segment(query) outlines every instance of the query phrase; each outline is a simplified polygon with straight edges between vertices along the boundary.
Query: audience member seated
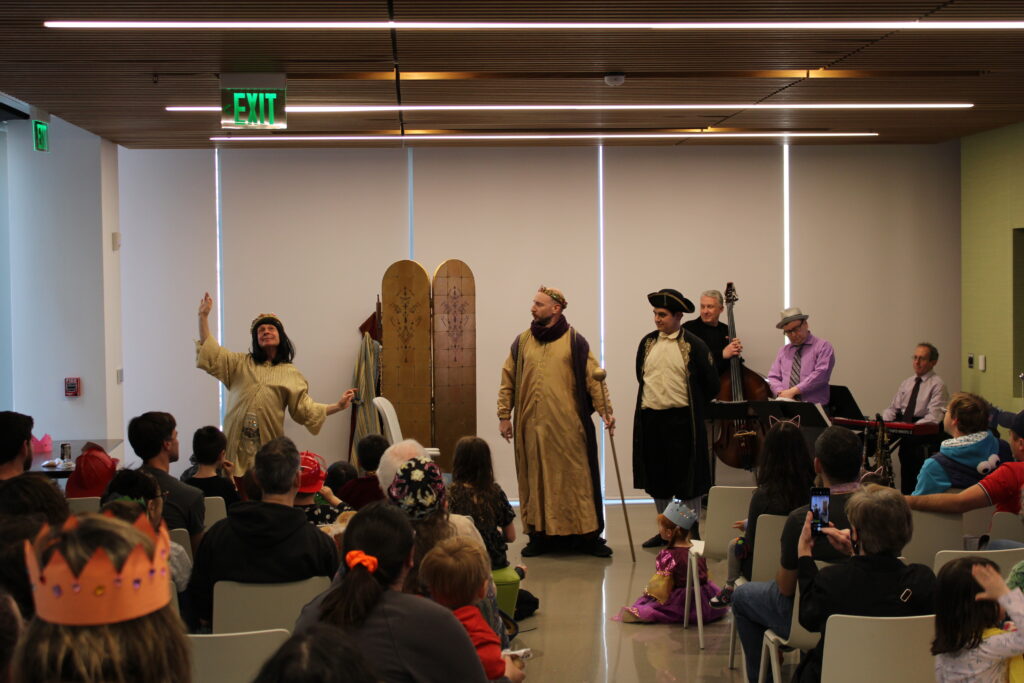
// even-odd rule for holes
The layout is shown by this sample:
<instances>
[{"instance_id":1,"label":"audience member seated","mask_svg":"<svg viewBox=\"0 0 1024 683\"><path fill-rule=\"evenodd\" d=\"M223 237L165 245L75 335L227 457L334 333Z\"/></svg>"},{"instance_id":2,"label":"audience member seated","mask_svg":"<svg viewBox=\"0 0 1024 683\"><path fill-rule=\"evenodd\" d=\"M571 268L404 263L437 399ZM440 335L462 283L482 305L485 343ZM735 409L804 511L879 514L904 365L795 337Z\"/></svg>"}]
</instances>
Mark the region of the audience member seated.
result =
<instances>
[{"instance_id":1,"label":"audience member seated","mask_svg":"<svg viewBox=\"0 0 1024 683\"><path fill-rule=\"evenodd\" d=\"M691 530L698 520L698 515L680 500L673 500L657 518L660 534L667 546L660 551L655 562L656 573L648 582L643 595L630 606L624 606L614 619L629 623L684 623L688 613L690 621L697 621L698 609L704 623L713 622L725 617L728 607L715 608L710 603L710 599L720 591L709 579L705 557L698 557L697 564L700 600L692 602L692 594L686 588L691 542ZM687 602L691 603L687 612Z\"/></svg>"},{"instance_id":2,"label":"audience member seated","mask_svg":"<svg viewBox=\"0 0 1024 683\"><path fill-rule=\"evenodd\" d=\"M938 512L961 513L994 505L997 511L1004 511L1019 514L1021 510L1021 489L1024 484L1024 423L1024 410L1019 413L999 413L999 424L1009 429L1010 445L1014 461L1003 464L976 484L956 493L942 493L919 496L908 496L906 500L911 509Z\"/></svg>"},{"instance_id":3,"label":"audience member seated","mask_svg":"<svg viewBox=\"0 0 1024 683\"><path fill-rule=\"evenodd\" d=\"M28 575L24 552L25 548L25 541L33 541L46 521L41 514L14 516L0 516L0 589L10 594L15 601L23 619L27 621L34 615L34 605L32 597L32 590Z\"/></svg>"},{"instance_id":4,"label":"audience member seated","mask_svg":"<svg viewBox=\"0 0 1024 683\"><path fill-rule=\"evenodd\" d=\"M300 454L300 484L295 500L295 507L303 511L308 521L315 526L332 525L347 508L343 503L324 482L326 477L325 463L321 457L315 453L305 451ZM318 494L324 499L325 503L321 503L316 500Z\"/></svg>"},{"instance_id":5,"label":"audience member seated","mask_svg":"<svg viewBox=\"0 0 1024 683\"><path fill-rule=\"evenodd\" d=\"M363 471L363 476L359 477L348 482L340 488L336 488L331 484L332 488L343 501L353 508L357 510L370 503L384 498L382 479L378 481L378 469L383 455L389 446L387 440L379 434L371 434L361 439L356 446L356 455L359 466ZM393 471L390 478L387 482L388 486L393 478Z\"/></svg>"},{"instance_id":6,"label":"audience member seated","mask_svg":"<svg viewBox=\"0 0 1024 683\"><path fill-rule=\"evenodd\" d=\"M360 510L349 524L343 540L343 555L346 571L339 572L330 589L305 606L295 628L296 633L303 633L314 624L321 621L341 628L357 642L378 681L417 681L425 683L468 683L487 680L472 643L464 628L450 611L429 600L397 590L412 565L413 529L407 517L397 508L385 502L375 502Z\"/></svg>"},{"instance_id":7,"label":"audience member seated","mask_svg":"<svg viewBox=\"0 0 1024 683\"><path fill-rule=\"evenodd\" d=\"M15 648L24 627L24 620L16 602L10 594L0 588L0 683L12 683L11 670L11 665Z\"/></svg>"},{"instance_id":8,"label":"audience member seated","mask_svg":"<svg viewBox=\"0 0 1024 683\"><path fill-rule=\"evenodd\" d=\"M31 442L32 437L31 433L34 423L30 416L11 411L0 411L0 481L10 479L19 475L31 468L32 459Z\"/></svg>"},{"instance_id":9,"label":"audience member seated","mask_svg":"<svg viewBox=\"0 0 1024 683\"><path fill-rule=\"evenodd\" d=\"M328 467L324 482L326 486L330 487L332 491L337 492L347 483L356 479L359 477L357 469L351 462L345 461L338 461L333 463Z\"/></svg>"},{"instance_id":10,"label":"audience member seated","mask_svg":"<svg viewBox=\"0 0 1024 683\"><path fill-rule=\"evenodd\" d=\"M213 587L217 581L226 580L247 583L277 583L303 580L315 576L332 576L338 567L337 550L332 539L308 523L303 512L293 506L299 486L299 454L293 442L287 437L280 437L265 444L255 456L254 476L263 493L261 501L244 501L231 506L226 518L213 525L205 535L196 553L191 581L188 592L201 623L209 623L212 617Z\"/></svg>"},{"instance_id":11,"label":"audience member seated","mask_svg":"<svg viewBox=\"0 0 1024 683\"><path fill-rule=\"evenodd\" d=\"M792 618L793 599L796 589L798 564L798 543L810 505L803 505L790 513L784 527L781 539L780 567L774 581L746 583L737 587L733 594L733 614L744 651L748 680L752 682L758 679L763 634L769 628L783 638L788 637ZM844 529L849 527L845 508L850 497L860 486L858 480L861 468L861 445L858 437L845 427L832 426L822 432L815 442L814 470L821 476L823 486L830 488L830 521L835 528ZM829 562L838 562L848 557L831 546L826 535L815 537L812 549L814 559Z\"/></svg>"},{"instance_id":12,"label":"audience member seated","mask_svg":"<svg viewBox=\"0 0 1024 683\"><path fill-rule=\"evenodd\" d=\"M937 581L931 568L920 564L905 565L898 557L912 536L911 512L898 490L871 483L852 494L845 506L850 529L823 528L822 532L837 550L851 556L851 560L819 570L812 555L811 513L807 511L798 546L798 577L801 597L799 619L802 626L812 632L821 632L821 638L815 649L803 657L794 680L803 683L820 681L828 618L834 614L880 617L914 616L933 613Z\"/></svg>"},{"instance_id":13,"label":"audience member seated","mask_svg":"<svg viewBox=\"0 0 1024 683\"><path fill-rule=\"evenodd\" d=\"M1011 590L1001 576L998 565L983 557L962 557L946 564L939 570L935 620L935 637L931 650L935 658L935 680L941 683L967 682L996 683L1019 680L1024 672L1024 631L1018 627L1024 623L1024 597L1018 587Z\"/></svg>"},{"instance_id":14,"label":"audience member seated","mask_svg":"<svg viewBox=\"0 0 1024 683\"><path fill-rule=\"evenodd\" d=\"M491 570L508 567L507 544L514 541L516 537L514 524L515 514L504 491L494 479L492 459L489 446L485 440L477 437L463 437L456 444L453 463L452 484L449 490L450 500L449 508L452 513L468 516L472 519L482 538L490 559Z\"/></svg>"},{"instance_id":15,"label":"audience member seated","mask_svg":"<svg viewBox=\"0 0 1024 683\"><path fill-rule=\"evenodd\" d=\"M154 475L165 496L163 518L168 528L185 528L190 534L193 550L197 548L205 527L205 503L202 491L179 481L169 474L170 464L179 460L179 443L175 420L172 415L162 412L148 412L132 419L128 426L129 441L134 451L143 461L142 470Z\"/></svg>"},{"instance_id":16,"label":"audience member seated","mask_svg":"<svg viewBox=\"0 0 1024 683\"><path fill-rule=\"evenodd\" d=\"M1002 461L998 441L989 428L989 405L982 397L969 393L960 392L953 395L947 407L944 419L944 429L953 437L942 442L938 453L927 459L921 467L913 495L923 495L943 492L951 488L965 489L974 485L998 467Z\"/></svg>"},{"instance_id":17,"label":"audience member seated","mask_svg":"<svg viewBox=\"0 0 1024 683\"><path fill-rule=\"evenodd\" d=\"M711 599L710 604L714 607L723 607L730 604L736 581L741 576L750 581L752 569L757 520L761 514L785 515L806 502L815 477L814 469L807 442L799 428L799 416L793 421L775 419L766 436L758 460L756 470L756 488L750 501L746 519L737 521L734 527L744 532L743 536L732 541L729 546L727 563L728 571L726 582L718 596Z\"/></svg>"},{"instance_id":18,"label":"audience member seated","mask_svg":"<svg viewBox=\"0 0 1024 683\"><path fill-rule=\"evenodd\" d=\"M378 679L372 674L367 663L356 642L339 628L326 624L316 624L289 638L263 665L253 683L377 683Z\"/></svg>"},{"instance_id":19,"label":"audience member seated","mask_svg":"<svg viewBox=\"0 0 1024 683\"><path fill-rule=\"evenodd\" d=\"M507 656L503 658L500 640L474 603L484 599L491 576L489 560L479 545L463 537L453 537L441 541L431 549L423 559L420 569L421 580L434 601L451 610L463 625L475 647L488 679L493 680L506 677L514 681L521 681L525 676L521 668Z\"/></svg>"},{"instance_id":20,"label":"audience member seated","mask_svg":"<svg viewBox=\"0 0 1024 683\"><path fill-rule=\"evenodd\" d=\"M422 446L415 439L406 439L398 443L390 446L385 450L380 459L377 470L377 477L382 494L385 497L401 465L408 460L419 457L428 458Z\"/></svg>"},{"instance_id":21,"label":"audience member seated","mask_svg":"<svg viewBox=\"0 0 1024 683\"><path fill-rule=\"evenodd\" d=\"M0 517L37 514L42 516L49 525L62 524L70 515L68 503L54 481L45 475L37 473L29 473L15 478L0 482Z\"/></svg>"},{"instance_id":22,"label":"audience member seated","mask_svg":"<svg viewBox=\"0 0 1024 683\"><path fill-rule=\"evenodd\" d=\"M69 520L63 527L53 527L35 542L29 556L29 573L33 582L36 613L26 629L16 651L14 661L14 680L24 683L136 681L167 683L191 681L191 656L182 624L171 606L170 581L149 578L167 576L166 533L154 535L147 520L140 519L136 527L109 517L89 515Z\"/></svg>"},{"instance_id":23,"label":"audience member seated","mask_svg":"<svg viewBox=\"0 0 1024 683\"><path fill-rule=\"evenodd\" d=\"M241 500L231 477L233 464L226 460L226 437L217 427L207 426L198 429L194 434L192 443L193 453L191 459L196 463L196 472L182 481L186 484L192 486L203 492L204 497L222 497L228 507ZM222 477L221 472L226 473Z\"/></svg>"},{"instance_id":24,"label":"audience member seated","mask_svg":"<svg viewBox=\"0 0 1024 683\"><path fill-rule=\"evenodd\" d=\"M101 500L104 510L133 525L140 513L145 513L154 530L158 530L163 520L164 497L155 478L151 473L143 470L122 470L115 476ZM180 593L186 590L192 570L192 561L186 549L176 542L170 541L169 565L176 590Z\"/></svg>"},{"instance_id":25,"label":"audience member seated","mask_svg":"<svg viewBox=\"0 0 1024 683\"><path fill-rule=\"evenodd\" d=\"M111 458L101 446L88 441L81 454L75 459L75 467L67 481L65 488L65 496L69 498L100 497L117 471L118 459Z\"/></svg>"}]
</instances>

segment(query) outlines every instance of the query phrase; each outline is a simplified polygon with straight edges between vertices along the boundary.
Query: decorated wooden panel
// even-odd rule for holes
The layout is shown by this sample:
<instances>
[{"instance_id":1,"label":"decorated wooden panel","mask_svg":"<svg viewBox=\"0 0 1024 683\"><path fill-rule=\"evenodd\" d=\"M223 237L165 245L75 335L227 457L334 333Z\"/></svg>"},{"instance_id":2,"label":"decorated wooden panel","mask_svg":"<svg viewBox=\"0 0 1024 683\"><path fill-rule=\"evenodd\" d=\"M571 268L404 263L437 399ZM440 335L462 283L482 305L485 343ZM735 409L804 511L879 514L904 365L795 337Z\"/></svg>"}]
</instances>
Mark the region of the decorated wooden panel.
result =
<instances>
[{"instance_id":1,"label":"decorated wooden panel","mask_svg":"<svg viewBox=\"0 0 1024 683\"><path fill-rule=\"evenodd\" d=\"M415 261L403 260L391 265L384 274L382 285L382 319L381 394L394 404L404 438L413 438L425 446L433 446L431 411L431 350L430 279L423 267Z\"/></svg>"},{"instance_id":2,"label":"decorated wooden panel","mask_svg":"<svg viewBox=\"0 0 1024 683\"><path fill-rule=\"evenodd\" d=\"M440 464L445 471L450 471L456 442L460 437L476 435L476 387L475 280L469 265L457 259L449 259L442 263L435 272L433 282L433 353L436 445L441 451Z\"/></svg>"}]
</instances>

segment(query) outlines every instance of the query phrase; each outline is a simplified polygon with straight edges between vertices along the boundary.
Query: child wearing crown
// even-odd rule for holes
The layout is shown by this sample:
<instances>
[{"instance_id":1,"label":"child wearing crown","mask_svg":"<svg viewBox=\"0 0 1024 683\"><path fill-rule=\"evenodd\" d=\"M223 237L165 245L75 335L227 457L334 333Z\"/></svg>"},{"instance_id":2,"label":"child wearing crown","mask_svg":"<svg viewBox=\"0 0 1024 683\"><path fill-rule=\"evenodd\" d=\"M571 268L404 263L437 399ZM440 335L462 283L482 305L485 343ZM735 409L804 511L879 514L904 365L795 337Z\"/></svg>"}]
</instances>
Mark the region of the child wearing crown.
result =
<instances>
[{"instance_id":1,"label":"child wearing crown","mask_svg":"<svg viewBox=\"0 0 1024 683\"><path fill-rule=\"evenodd\" d=\"M101 515L71 516L62 527L44 527L33 544L26 542L26 558L36 612L23 635L14 656L12 680L27 683L60 681L88 683L143 681L150 683L188 683L191 679L191 657L182 622L171 605L171 585L168 567L169 541L165 526L156 531L144 514L133 524Z\"/></svg>"},{"instance_id":2,"label":"child wearing crown","mask_svg":"<svg viewBox=\"0 0 1024 683\"><path fill-rule=\"evenodd\" d=\"M690 531L698 516L680 500L674 500L657 519L661 536L667 543L667 547L660 552L656 559L656 573L648 583L644 594L629 607L623 607L616 619L629 623L645 622L662 623L683 623L686 612L686 581L690 543ZM702 609L704 623L716 621L725 615L729 608L715 609L709 604L710 598L718 593L718 587L708 580L705 558L698 558L698 572L700 584L700 605L690 604L690 620L696 620L696 609Z\"/></svg>"}]
</instances>

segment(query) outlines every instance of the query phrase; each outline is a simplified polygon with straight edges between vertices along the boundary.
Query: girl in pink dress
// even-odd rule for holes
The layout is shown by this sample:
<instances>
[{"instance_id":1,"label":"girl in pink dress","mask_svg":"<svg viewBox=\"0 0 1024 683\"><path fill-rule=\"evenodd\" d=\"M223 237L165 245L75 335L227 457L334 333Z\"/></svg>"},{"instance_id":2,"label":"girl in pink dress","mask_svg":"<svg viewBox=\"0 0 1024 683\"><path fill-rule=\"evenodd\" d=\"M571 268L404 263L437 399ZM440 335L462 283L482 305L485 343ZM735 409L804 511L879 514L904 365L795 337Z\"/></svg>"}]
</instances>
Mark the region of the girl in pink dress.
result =
<instances>
[{"instance_id":1,"label":"girl in pink dress","mask_svg":"<svg viewBox=\"0 0 1024 683\"><path fill-rule=\"evenodd\" d=\"M629 623L683 623L685 614L686 594L686 580L690 542L690 529L697 520L696 514L679 500L672 502L658 518L660 535L669 545L658 554L656 561L656 570L643 595L631 606L623 607L617 619ZM718 593L719 588L709 581L705 559L698 558L698 573L700 584L700 607L705 624L722 618L728 612L728 608L712 608L708 601ZM698 605L690 604L690 620L695 621Z\"/></svg>"}]
</instances>

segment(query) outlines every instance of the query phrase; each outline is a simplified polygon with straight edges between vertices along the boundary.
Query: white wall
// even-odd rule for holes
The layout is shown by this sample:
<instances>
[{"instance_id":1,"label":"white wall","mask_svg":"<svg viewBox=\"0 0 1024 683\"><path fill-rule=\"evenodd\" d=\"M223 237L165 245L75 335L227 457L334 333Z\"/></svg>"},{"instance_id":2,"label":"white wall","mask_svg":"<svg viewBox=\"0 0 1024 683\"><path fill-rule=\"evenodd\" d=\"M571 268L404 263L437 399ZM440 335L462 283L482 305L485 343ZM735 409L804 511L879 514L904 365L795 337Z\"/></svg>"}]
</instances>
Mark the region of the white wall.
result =
<instances>
[{"instance_id":1,"label":"white wall","mask_svg":"<svg viewBox=\"0 0 1024 683\"><path fill-rule=\"evenodd\" d=\"M117 208L103 202L103 185L116 181L110 179L111 165L101 163L101 139L54 117L50 127L50 153L33 152L28 121L8 123L8 158L11 284L13 335L12 339L14 408L35 418L37 436L48 432L57 439L121 437L119 420L108 420L108 400L116 405L117 399L108 395L108 382L115 368L108 365L107 341L109 330L117 328L116 313L105 306L104 277L117 269L112 263L105 271L104 223L117 218L103 213ZM63 397L63 377L81 376L83 396L71 399Z\"/></svg>"},{"instance_id":2,"label":"white wall","mask_svg":"<svg viewBox=\"0 0 1024 683\"><path fill-rule=\"evenodd\" d=\"M132 417L151 410L170 412L177 419L182 459L172 470L177 474L187 465L193 431L201 426L219 423L218 382L195 367L194 341L197 337L197 308L204 291L216 292L216 218L214 152L207 150L133 150L119 149L119 192L122 238L122 295L124 366L125 376L123 417L125 425ZM126 450L130 463L139 463L129 446Z\"/></svg>"},{"instance_id":3,"label":"white wall","mask_svg":"<svg viewBox=\"0 0 1024 683\"><path fill-rule=\"evenodd\" d=\"M330 404L352 385L356 357L361 338L357 327L374 312L383 272L392 262L408 257L408 206L405 151L401 150L230 150L222 152L224 339L226 347L241 351L251 345L249 330L252 319L260 312L278 313L296 347L295 365L308 379L312 398ZM317 437L287 418L285 431L301 449L314 450L331 463L349 452L350 410L330 417Z\"/></svg>"},{"instance_id":4,"label":"white wall","mask_svg":"<svg viewBox=\"0 0 1024 683\"><path fill-rule=\"evenodd\" d=\"M940 145L917 146L810 146L793 148L791 157L793 273L792 303L811 315L809 321L812 331L835 345L837 362L832 384L849 385L862 410L873 415L888 406L900 380L912 374L911 359L916 343L932 341L941 352L937 370L953 392L960 388L960 229L959 142Z\"/></svg>"}]
</instances>

